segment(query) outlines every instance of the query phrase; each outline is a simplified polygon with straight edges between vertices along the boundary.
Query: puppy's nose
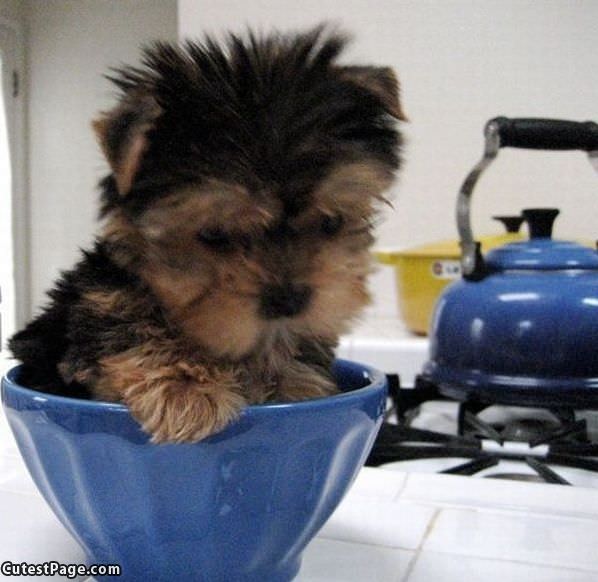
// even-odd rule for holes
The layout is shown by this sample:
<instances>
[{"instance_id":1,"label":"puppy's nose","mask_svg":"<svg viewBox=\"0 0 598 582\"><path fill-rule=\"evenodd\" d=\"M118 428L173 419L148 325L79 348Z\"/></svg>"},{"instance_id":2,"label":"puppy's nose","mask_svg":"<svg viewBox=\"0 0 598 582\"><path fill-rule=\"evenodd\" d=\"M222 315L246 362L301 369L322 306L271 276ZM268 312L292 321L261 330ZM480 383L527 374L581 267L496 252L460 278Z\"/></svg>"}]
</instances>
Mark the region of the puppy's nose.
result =
<instances>
[{"instance_id":1,"label":"puppy's nose","mask_svg":"<svg viewBox=\"0 0 598 582\"><path fill-rule=\"evenodd\" d=\"M276 286L266 286L262 291L260 308L262 316L268 319L275 319L283 317L292 317L301 313L307 306L311 298L312 292L311 288L306 285L297 285L288 284Z\"/></svg>"}]
</instances>

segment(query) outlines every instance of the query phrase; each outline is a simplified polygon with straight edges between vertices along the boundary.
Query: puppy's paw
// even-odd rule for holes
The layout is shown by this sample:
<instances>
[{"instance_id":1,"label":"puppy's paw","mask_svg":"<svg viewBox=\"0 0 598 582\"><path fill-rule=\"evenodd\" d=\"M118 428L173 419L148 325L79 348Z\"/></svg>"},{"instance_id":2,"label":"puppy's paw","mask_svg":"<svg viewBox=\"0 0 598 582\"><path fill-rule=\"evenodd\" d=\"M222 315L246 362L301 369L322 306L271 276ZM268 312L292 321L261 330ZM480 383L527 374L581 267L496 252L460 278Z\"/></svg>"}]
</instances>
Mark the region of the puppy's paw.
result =
<instances>
[{"instance_id":1,"label":"puppy's paw","mask_svg":"<svg viewBox=\"0 0 598 582\"><path fill-rule=\"evenodd\" d=\"M139 420L144 430L152 435L151 439L152 443L167 443L196 442L220 431L237 418L241 410L246 404L244 398L225 384L205 382L201 383L191 379L185 380L175 380L166 378L149 386L132 387L127 393L125 399L133 415Z\"/></svg>"}]
</instances>

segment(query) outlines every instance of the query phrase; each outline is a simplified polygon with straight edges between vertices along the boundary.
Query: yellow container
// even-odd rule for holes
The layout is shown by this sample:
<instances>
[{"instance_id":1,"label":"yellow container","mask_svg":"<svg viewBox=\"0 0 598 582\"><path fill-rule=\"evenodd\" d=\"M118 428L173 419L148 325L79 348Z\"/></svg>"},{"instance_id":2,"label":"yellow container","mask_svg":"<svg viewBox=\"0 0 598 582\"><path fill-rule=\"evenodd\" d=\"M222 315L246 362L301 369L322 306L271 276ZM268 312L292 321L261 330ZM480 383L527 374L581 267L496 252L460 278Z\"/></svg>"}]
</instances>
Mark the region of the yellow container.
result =
<instances>
[{"instance_id":1,"label":"yellow container","mask_svg":"<svg viewBox=\"0 0 598 582\"><path fill-rule=\"evenodd\" d=\"M380 250L373 252L379 262L395 267L398 307L403 319L410 330L421 335L427 334L434 306L439 296L447 285L460 277L460 247L456 240L449 240L429 244L403 250ZM505 233L500 235L489 236L481 238L483 252L524 238L520 233Z\"/></svg>"}]
</instances>

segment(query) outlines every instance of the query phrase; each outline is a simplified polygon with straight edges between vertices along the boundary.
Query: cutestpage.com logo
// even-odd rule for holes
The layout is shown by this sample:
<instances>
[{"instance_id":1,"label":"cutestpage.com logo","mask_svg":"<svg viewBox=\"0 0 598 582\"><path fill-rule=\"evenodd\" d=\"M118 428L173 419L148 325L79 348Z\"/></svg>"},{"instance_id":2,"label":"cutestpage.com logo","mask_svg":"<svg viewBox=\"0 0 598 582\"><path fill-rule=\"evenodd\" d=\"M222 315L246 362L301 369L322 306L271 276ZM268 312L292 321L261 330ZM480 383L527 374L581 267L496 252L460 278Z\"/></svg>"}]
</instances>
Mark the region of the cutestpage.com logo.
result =
<instances>
[{"instance_id":1,"label":"cutestpage.com logo","mask_svg":"<svg viewBox=\"0 0 598 582\"><path fill-rule=\"evenodd\" d=\"M90 565L80 564L64 564L54 561L45 562L40 564L32 564L24 562L17 562L5 561L0 566L0 574L9 577L13 576L17 577L30 576L62 576L68 579L73 579L80 576L121 576L121 567L117 564L94 564Z\"/></svg>"}]
</instances>

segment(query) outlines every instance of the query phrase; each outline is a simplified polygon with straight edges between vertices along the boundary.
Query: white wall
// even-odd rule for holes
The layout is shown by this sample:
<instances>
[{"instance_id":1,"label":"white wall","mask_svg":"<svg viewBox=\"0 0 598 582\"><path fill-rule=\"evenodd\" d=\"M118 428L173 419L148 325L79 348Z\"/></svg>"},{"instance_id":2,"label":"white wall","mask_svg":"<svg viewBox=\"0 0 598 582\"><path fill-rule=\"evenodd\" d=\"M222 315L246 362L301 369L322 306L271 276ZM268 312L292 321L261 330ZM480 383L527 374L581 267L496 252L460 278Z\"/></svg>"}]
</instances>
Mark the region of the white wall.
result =
<instances>
[{"instance_id":1,"label":"white wall","mask_svg":"<svg viewBox=\"0 0 598 582\"><path fill-rule=\"evenodd\" d=\"M30 171L31 245L30 268L32 305L37 306L44 301L44 292L62 269L70 267L79 256L78 246L88 246L96 229L97 197L96 183L107 169L91 131L90 122L99 110L109 107L113 100L113 90L110 83L101 77L111 65L138 62L140 44L157 38L176 40L176 0L32 0L28 3L29 53L28 71L30 88L29 115L30 139L29 145Z\"/></svg>"},{"instance_id":2,"label":"white wall","mask_svg":"<svg viewBox=\"0 0 598 582\"><path fill-rule=\"evenodd\" d=\"M6 18L20 23L24 17L24 2L21 0L2 0L0 3L0 18Z\"/></svg>"},{"instance_id":3,"label":"white wall","mask_svg":"<svg viewBox=\"0 0 598 582\"><path fill-rule=\"evenodd\" d=\"M404 109L412 122L404 127L408 138L405 169L397 189L395 208L379 231L379 243L384 246L405 246L455 235L453 211L456 193L463 179L482 151L482 129L485 122L496 115L550 117L578 120L598 119L598 2L592 0L290 0L240 2L236 0L179 0L179 29L181 36L196 36L206 31L218 33L226 29L242 30L247 24L266 30L273 26L284 29L310 26L322 20L333 21L354 34L355 41L346 59L394 66L403 86ZM581 153L529 152L506 150L480 183L474 201L474 226L477 231L494 232L490 214L519 212L522 207L556 205L563 209L556 233L562 236L581 236L594 239L598 236L597 196L598 180Z\"/></svg>"},{"instance_id":4,"label":"white wall","mask_svg":"<svg viewBox=\"0 0 598 582\"><path fill-rule=\"evenodd\" d=\"M7 135L3 136L5 140L0 148L8 146L2 153L5 157L1 162L6 163L10 154L10 167L1 169L0 183L0 258L0 284L2 288L2 304L0 308L2 315L2 346L0 346L0 363L3 356L2 348L7 337L15 330L17 323L23 321L28 304L27 300L29 285L24 271L15 271L14 265L22 264L27 252L27 239L25 235L28 223L27 200L23 194L26 190L26 154L25 101L26 95L21 83L20 90L14 95L13 74L23 80L25 64L25 12L23 2L19 0L3 0L0 4L0 42L2 46L2 69L4 97L3 110L0 114L5 114ZM18 193L18 197L12 195Z\"/></svg>"},{"instance_id":5,"label":"white wall","mask_svg":"<svg viewBox=\"0 0 598 582\"><path fill-rule=\"evenodd\" d=\"M295 1L177 0L32 0L28 1L30 100L31 255L29 264L33 305L38 305L58 270L69 267L78 255L77 247L87 245L94 233L97 195L95 184L106 168L88 125L94 114L111 103L111 87L101 76L108 65L137 61L139 43L149 38L176 38L177 3L180 36L196 36L206 31L241 30L248 24L264 29L308 27L324 19L335 22L356 36L346 60L393 65L403 84L404 107L413 122L404 127L408 140L405 169L396 190L395 206L378 232L381 246L403 246L455 235L453 208L457 189L466 173L481 154L483 123L495 115L560 117L581 120L598 118L598 55L595 30L598 19L598 2L591 0L311 0ZM505 151L479 186L474 203L474 225L478 231L493 231L490 214L513 212L530 205L558 205L564 210L557 229L558 235L597 238L596 177L581 154ZM18 11L23 1L0 0L0 6Z\"/></svg>"}]
</instances>

